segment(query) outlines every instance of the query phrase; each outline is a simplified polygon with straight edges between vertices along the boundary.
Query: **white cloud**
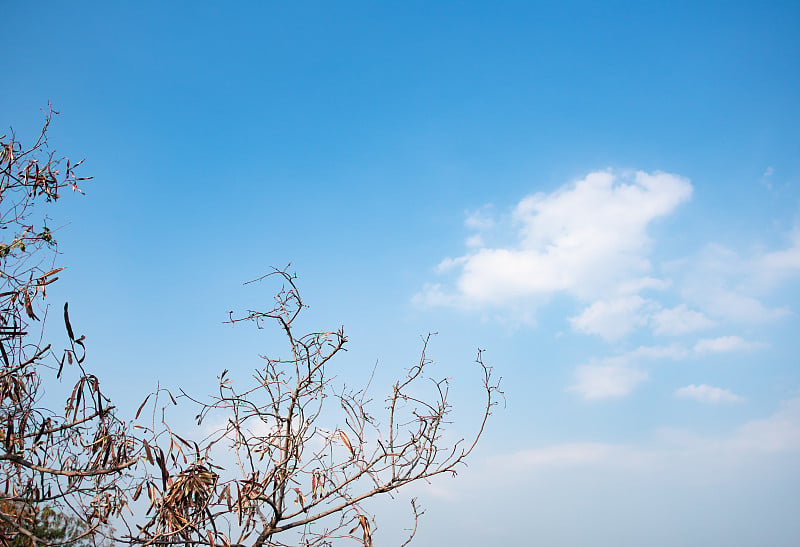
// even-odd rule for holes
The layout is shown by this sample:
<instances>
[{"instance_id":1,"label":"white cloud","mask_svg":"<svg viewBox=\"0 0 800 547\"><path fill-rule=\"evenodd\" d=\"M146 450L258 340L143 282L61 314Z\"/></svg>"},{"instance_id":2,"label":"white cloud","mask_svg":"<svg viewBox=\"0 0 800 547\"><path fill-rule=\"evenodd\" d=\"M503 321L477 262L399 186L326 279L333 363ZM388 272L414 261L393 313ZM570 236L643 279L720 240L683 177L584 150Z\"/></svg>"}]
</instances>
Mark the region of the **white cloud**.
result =
<instances>
[{"instance_id":1,"label":"white cloud","mask_svg":"<svg viewBox=\"0 0 800 547\"><path fill-rule=\"evenodd\" d=\"M694 189L688 180L675 174L609 170L593 172L550 193L537 193L524 197L505 215L496 215L490 205L466 214L465 225L474 232L466 240L466 253L442 260L435 272L448 280L425 285L413 301L422 306L444 306L484 311L484 317L519 324L535 324L537 308L558 294L568 295L581 303L582 309L568 320L575 331L600 337L609 342L618 341L640 329L649 328L655 336L682 336L718 326L750 325L777 320L791 314L788 308L770 306L764 298L783 281L800 276L800 226L789 234L788 241L782 248L745 254L711 243L694 255L659 264L657 270L650 264L651 242L648 231L654 221L671 213L682 203L690 199ZM657 292L667 291L682 299L668 309L662 303ZM699 342L698 351L715 351L704 341Z\"/></svg>"},{"instance_id":2,"label":"white cloud","mask_svg":"<svg viewBox=\"0 0 800 547\"><path fill-rule=\"evenodd\" d=\"M586 400L592 400L621 397L629 394L637 386L649 378L647 373L635 367L618 364L606 364L604 365L583 365L578 367L575 372L575 377L577 381L569 390L579 392Z\"/></svg>"},{"instance_id":3,"label":"white cloud","mask_svg":"<svg viewBox=\"0 0 800 547\"><path fill-rule=\"evenodd\" d=\"M631 351L577 367L574 374L577 382L567 389L579 393L584 399L591 400L622 397L632 392L639 385L650 377L640 366L643 361L659 359L683 359L689 354L682 346L673 345L671 346L643 346Z\"/></svg>"},{"instance_id":4,"label":"white cloud","mask_svg":"<svg viewBox=\"0 0 800 547\"><path fill-rule=\"evenodd\" d=\"M646 300L637 295L632 295L614 299L597 301L585 309L577 316L570 318L570 322L576 330L589 334L596 334L609 341L615 341L630 333L633 329L646 323Z\"/></svg>"},{"instance_id":5,"label":"white cloud","mask_svg":"<svg viewBox=\"0 0 800 547\"><path fill-rule=\"evenodd\" d=\"M716 323L701 312L689 309L684 303L672 308L663 309L655 300L642 298L637 293L616 298L595 301L577 316L570 318L570 322L575 330L588 334L598 335L608 341L617 341L640 327L649 326L655 335L677 336L713 327Z\"/></svg>"},{"instance_id":6,"label":"white cloud","mask_svg":"<svg viewBox=\"0 0 800 547\"><path fill-rule=\"evenodd\" d=\"M724 336L711 339L702 339L697 342L694 347L695 352L700 354L709 353L719 353L737 351L751 350L760 348L765 346L761 343L747 341L738 336Z\"/></svg>"},{"instance_id":7,"label":"white cloud","mask_svg":"<svg viewBox=\"0 0 800 547\"><path fill-rule=\"evenodd\" d=\"M533 252L504 249L482 249L466 258L461 277L457 282L460 296L469 302L494 305L506 303L517 298L567 289L570 283L569 279L550 262L545 258Z\"/></svg>"},{"instance_id":8,"label":"white cloud","mask_svg":"<svg viewBox=\"0 0 800 547\"><path fill-rule=\"evenodd\" d=\"M675 396L681 398L690 398L701 402L708 403L741 402L745 400L743 397L737 395L726 389L710 386L705 384L697 385L691 384L691 385L675 390Z\"/></svg>"},{"instance_id":9,"label":"white cloud","mask_svg":"<svg viewBox=\"0 0 800 547\"><path fill-rule=\"evenodd\" d=\"M700 312L688 309L687 304L681 304L673 308L667 309L663 309L653 314L650 318L650 324L655 335L663 335L676 336L712 327L716 323Z\"/></svg>"},{"instance_id":10,"label":"white cloud","mask_svg":"<svg viewBox=\"0 0 800 547\"><path fill-rule=\"evenodd\" d=\"M520 300L547 296L555 292L567 292L584 300L593 300L610 293L619 294L628 286L639 287L661 282L646 277L651 267L648 257L651 243L646 231L651 221L669 214L692 195L692 187L687 179L667 173L623 172L601 171L589 173L584 179L565 186L550 194L539 193L523 198L512 211L512 225L516 227L516 245L477 249L462 257L461 271L451 292L455 301L480 306L505 306ZM481 230L493 226L480 212L467 217L468 227ZM441 298L428 299L423 297L422 301L429 303L447 301Z\"/></svg>"},{"instance_id":11,"label":"white cloud","mask_svg":"<svg viewBox=\"0 0 800 547\"><path fill-rule=\"evenodd\" d=\"M616 341L631 333L635 329L646 325L650 327L655 335L666 335L673 336L685 334L712 327L717 324L701 312L689 309L684 303L670 309L663 309L656 301L633 294L616 298L596 301L570 320L574 329L580 332L598 335L608 341Z\"/></svg>"}]
</instances>

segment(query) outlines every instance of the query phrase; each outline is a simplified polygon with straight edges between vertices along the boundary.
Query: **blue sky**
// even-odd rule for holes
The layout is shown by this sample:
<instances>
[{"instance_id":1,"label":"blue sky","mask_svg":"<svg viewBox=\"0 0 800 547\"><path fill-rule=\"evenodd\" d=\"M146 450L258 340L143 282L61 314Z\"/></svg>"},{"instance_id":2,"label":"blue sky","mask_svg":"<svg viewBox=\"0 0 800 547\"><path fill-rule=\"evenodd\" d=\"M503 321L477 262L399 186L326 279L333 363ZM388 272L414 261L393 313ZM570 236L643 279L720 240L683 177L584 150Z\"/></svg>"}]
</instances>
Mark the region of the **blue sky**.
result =
<instances>
[{"instance_id":1,"label":"blue sky","mask_svg":"<svg viewBox=\"0 0 800 547\"><path fill-rule=\"evenodd\" d=\"M87 335L95 368L121 407L132 407L157 383L206 394L223 367L244 375L280 338L221 325L228 311L268 303L272 287L243 288L240 283L291 261L310 308L305 320L310 330L345 326L351 349L338 364L337 377L354 384L365 380L377 360L380 387L412 363L421 348L420 334L439 332L430 349L441 374L453 378L457 434L469 434L478 378L471 363L479 346L504 380L508 406L496 413L480 451L459 479L440 481L415 490L428 510L416 544L669 545L796 545L800 540L800 367L797 338L800 298L800 8L793 2L612 2L219 3L16 3L6 8L6 51L0 83L0 121L32 136L48 100L62 113L52 127L51 143L67 156L86 157L87 197L64 200L54 211L66 272L52 296L69 302L74 325ZM402 523L385 503L376 507L383 544Z\"/></svg>"}]
</instances>

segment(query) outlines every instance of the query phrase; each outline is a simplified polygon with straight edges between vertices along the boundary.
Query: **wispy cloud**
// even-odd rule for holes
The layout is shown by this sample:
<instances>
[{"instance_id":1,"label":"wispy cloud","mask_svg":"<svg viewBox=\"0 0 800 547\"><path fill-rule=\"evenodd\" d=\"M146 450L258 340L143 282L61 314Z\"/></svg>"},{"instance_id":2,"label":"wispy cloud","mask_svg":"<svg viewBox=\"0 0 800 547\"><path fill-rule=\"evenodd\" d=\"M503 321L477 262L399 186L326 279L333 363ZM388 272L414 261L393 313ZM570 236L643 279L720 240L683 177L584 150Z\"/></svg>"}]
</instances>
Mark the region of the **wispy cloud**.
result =
<instances>
[{"instance_id":1,"label":"wispy cloud","mask_svg":"<svg viewBox=\"0 0 800 547\"><path fill-rule=\"evenodd\" d=\"M790 314L789 310L783 307L768 307L762 299L790 278L800 276L800 230L795 229L789 237L789 245L784 248L766 252L762 251L744 256L739 252L717 244L709 244L700 252L684 263L683 273L677 273L680 277L680 294L689 303L698 308L714 319L737 324L757 324L778 320Z\"/></svg>"},{"instance_id":2,"label":"wispy cloud","mask_svg":"<svg viewBox=\"0 0 800 547\"><path fill-rule=\"evenodd\" d=\"M750 350L759 349L765 346L763 343L748 341L738 336L723 336L718 338L708 339L702 339L697 342L694 347L694 351L699 354L712 353L719 353Z\"/></svg>"},{"instance_id":3,"label":"wispy cloud","mask_svg":"<svg viewBox=\"0 0 800 547\"><path fill-rule=\"evenodd\" d=\"M648 374L637 367L623 364L613 363L609 364L596 364L579 366L575 372L576 383L567 389L579 393L584 399L591 400L620 397L629 394L637 386L648 378Z\"/></svg>"},{"instance_id":4,"label":"wispy cloud","mask_svg":"<svg viewBox=\"0 0 800 547\"><path fill-rule=\"evenodd\" d=\"M725 336L711 339L702 339L689 349L680 344L657 346L642 346L634 350L601 359L594 359L589 363L576 367L574 374L575 382L567 390L577 393L586 400L594 400L623 397L629 394L650 376L644 365L659 360L680 360L695 356L700 356L712 353L721 353L756 350L767 346L760 342L749 341L737 336ZM704 386L688 386L679 396L713 397L715 388Z\"/></svg>"},{"instance_id":5,"label":"wispy cloud","mask_svg":"<svg viewBox=\"0 0 800 547\"><path fill-rule=\"evenodd\" d=\"M662 309L652 315L649 319L654 334L659 335L676 336L707 329L717 324L701 312L689 309L686 304L681 304L673 308Z\"/></svg>"},{"instance_id":6,"label":"wispy cloud","mask_svg":"<svg viewBox=\"0 0 800 547\"><path fill-rule=\"evenodd\" d=\"M800 228L795 228L789 236L789 245L784 249L765 253L757 257L753 268L756 281L760 287L770 288L800 274Z\"/></svg>"},{"instance_id":7,"label":"wispy cloud","mask_svg":"<svg viewBox=\"0 0 800 547\"><path fill-rule=\"evenodd\" d=\"M581 442L554 445L546 447L520 451L502 458L504 464L509 465L513 468L520 469L555 466L578 466L596 464L618 456L622 452L628 452L627 448L605 443Z\"/></svg>"},{"instance_id":8,"label":"wispy cloud","mask_svg":"<svg viewBox=\"0 0 800 547\"><path fill-rule=\"evenodd\" d=\"M621 397L629 394L640 384L649 378L648 373L641 368L641 362L658 359L683 359L689 354L683 347L676 346L643 346L629 352L610 357L577 367L574 374L576 382L567 389L577 393L587 400L594 400Z\"/></svg>"},{"instance_id":9,"label":"wispy cloud","mask_svg":"<svg viewBox=\"0 0 800 547\"><path fill-rule=\"evenodd\" d=\"M765 170L760 179L761 184L763 184L768 190L772 190L773 186L771 179L774 173L774 168L770 166L765 169Z\"/></svg>"},{"instance_id":10,"label":"wispy cloud","mask_svg":"<svg viewBox=\"0 0 800 547\"><path fill-rule=\"evenodd\" d=\"M637 327L646 324L647 316L648 301L637 295L629 295L613 299L597 301L585 309L577 316L570 318L570 322L575 330L585 333L598 335L607 340L614 341L619 339L628 334Z\"/></svg>"},{"instance_id":11,"label":"wispy cloud","mask_svg":"<svg viewBox=\"0 0 800 547\"><path fill-rule=\"evenodd\" d=\"M538 446L492 456L473 466L465 479L447 486L442 497L449 499L461 499L473 492L484 494L489 483L494 487L501 485L514 491L524 490L526 482L537 473L563 470L571 473L584 468L592 472L619 471L625 476L641 472L648 474L675 471L676 480L695 480L698 476L706 480L715 473L730 471L739 476L743 468L753 469L762 477L764 466L774 464L776 456L790 459L792 470L796 468L794 455L800 454L800 397L787 400L775 411L763 418L751 419L732 429L715 435L702 435L688 429L665 428L654 430L650 439L635 443L594 442L581 440ZM638 480L649 475L636 475Z\"/></svg>"},{"instance_id":12,"label":"wispy cloud","mask_svg":"<svg viewBox=\"0 0 800 547\"><path fill-rule=\"evenodd\" d=\"M777 411L767 417L748 421L726 434L715 436L700 436L688 430L659 430L650 442L637 445L608 443L576 442L533 448L495 457L492 461L493 468L513 470L518 478L525 470L555 466L599 466L664 468L675 465L698 465L702 463L718 464L723 461L729 463L743 462L765 454L800 453L800 397L785 402Z\"/></svg>"},{"instance_id":13,"label":"wispy cloud","mask_svg":"<svg viewBox=\"0 0 800 547\"><path fill-rule=\"evenodd\" d=\"M580 314L569 319L575 331L599 336L608 341L616 341L642 327L649 327L655 336L679 336L714 327L717 323L701 312L687 308L687 304L681 304L673 308L663 308L655 299L646 299L637 294L632 294L616 298L599 300L584 308Z\"/></svg>"},{"instance_id":14,"label":"wispy cloud","mask_svg":"<svg viewBox=\"0 0 800 547\"><path fill-rule=\"evenodd\" d=\"M487 205L477 210L468 212L467 211L464 223L466 227L473 230L482 231L493 228L496 222L493 213L493 208L491 205Z\"/></svg>"},{"instance_id":15,"label":"wispy cloud","mask_svg":"<svg viewBox=\"0 0 800 547\"><path fill-rule=\"evenodd\" d=\"M710 386L705 384L697 385L691 384L691 385L675 390L675 397L692 399L706 403L725 403L740 402L745 401L743 397L737 395L726 389Z\"/></svg>"}]
</instances>

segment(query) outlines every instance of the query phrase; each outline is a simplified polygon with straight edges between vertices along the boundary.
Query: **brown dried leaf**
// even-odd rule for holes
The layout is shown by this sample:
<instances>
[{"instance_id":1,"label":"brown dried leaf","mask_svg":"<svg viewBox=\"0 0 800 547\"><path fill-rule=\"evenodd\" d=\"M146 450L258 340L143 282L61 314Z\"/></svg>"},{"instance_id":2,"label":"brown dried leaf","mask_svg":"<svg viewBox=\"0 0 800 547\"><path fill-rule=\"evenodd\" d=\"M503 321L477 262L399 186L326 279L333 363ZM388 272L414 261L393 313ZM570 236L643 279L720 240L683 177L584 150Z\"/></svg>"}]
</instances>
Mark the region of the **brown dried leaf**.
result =
<instances>
[{"instance_id":1,"label":"brown dried leaf","mask_svg":"<svg viewBox=\"0 0 800 547\"><path fill-rule=\"evenodd\" d=\"M339 430L339 436L343 443L350 452L353 457L355 457L355 452L349 439L345 432L341 430Z\"/></svg>"},{"instance_id":2,"label":"brown dried leaf","mask_svg":"<svg viewBox=\"0 0 800 547\"><path fill-rule=\"evenodd\" d=\"M363 542L365 547L372 547L373 543L372 542L370 527L369 521L366 515L360 514L358 516L358 524L349 531L350 534L353 534L360 526L363 531Z\"/></svg>"},{"instance_id":3,"label":"brown dried leaf","mask_svg":"<svg viewBox=\"0 0 800 547\"><path fill-rule=\"evenodd\" d=\"M69 319L68 310L68 302L65 302L64 309L64 318L67 331L70 340L75 340L74 333Z\"/></svg>"},{"instance_id":4,"label":"brown dried leaf","mask_svg":"<svg viewBox=\"0 0 800 547\"><path fill-rule=\"evenodd\" d=\"M32 303L29 295L27 289L24 289L22 292L24 301L24 305L26 313L30 318L34 320L38 320L38 317L36 316L32 307Z\"/></svg>"},{"instance_id":5,"label":"brown dried leaf","mask_svg":"<svg viewBox=\"0 0 800 547\"><path fill-rule=\"evenodd\" d=\"M147 396L141 404L136 413L135 418L136 419L138 419L142 411L150 396L151 395L147 395Z\"/></svg>"},{"instance_id":6,"label":"brown dried leaf","mask_svg":"<svg viewBox=\"0 0 800 547\"><path fill-rule=\"evenodd\" d=\"M143 441L143 447L144 445L147 460L151 465L155 462L154 461L149 444L148 445L147 441Z\"/></svg>"}]
</instances>

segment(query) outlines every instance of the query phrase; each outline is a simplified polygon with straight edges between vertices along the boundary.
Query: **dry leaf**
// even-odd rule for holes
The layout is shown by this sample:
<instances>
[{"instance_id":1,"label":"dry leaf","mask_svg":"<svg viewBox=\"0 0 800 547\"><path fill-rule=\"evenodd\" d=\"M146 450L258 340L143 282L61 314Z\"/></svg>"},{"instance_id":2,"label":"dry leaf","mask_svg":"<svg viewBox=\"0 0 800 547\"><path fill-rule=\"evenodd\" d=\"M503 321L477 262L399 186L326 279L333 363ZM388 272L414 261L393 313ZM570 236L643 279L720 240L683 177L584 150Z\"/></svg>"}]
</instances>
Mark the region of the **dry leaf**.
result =
<instances>
[{"instance_id":1,"label":"dry leaf","mask_svg":"<svg viewBox=\"0 0 800 547\"><path fill-rule=\"evenodd\" d=\"M355 452L349 439L345 432L341 430L339 430L339 436L343 443L350 452L353 457L355 457Z\"/></svg>"}]
</instances>

